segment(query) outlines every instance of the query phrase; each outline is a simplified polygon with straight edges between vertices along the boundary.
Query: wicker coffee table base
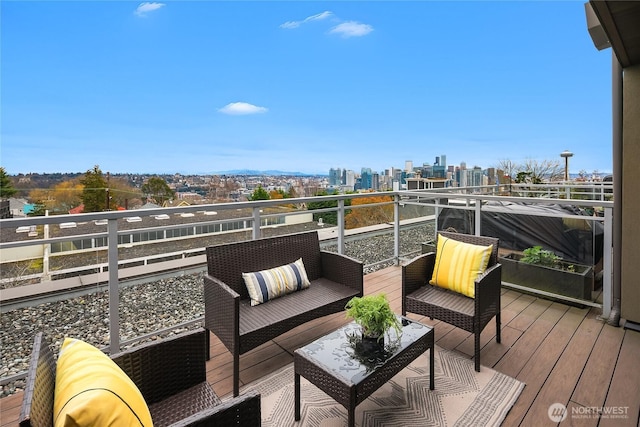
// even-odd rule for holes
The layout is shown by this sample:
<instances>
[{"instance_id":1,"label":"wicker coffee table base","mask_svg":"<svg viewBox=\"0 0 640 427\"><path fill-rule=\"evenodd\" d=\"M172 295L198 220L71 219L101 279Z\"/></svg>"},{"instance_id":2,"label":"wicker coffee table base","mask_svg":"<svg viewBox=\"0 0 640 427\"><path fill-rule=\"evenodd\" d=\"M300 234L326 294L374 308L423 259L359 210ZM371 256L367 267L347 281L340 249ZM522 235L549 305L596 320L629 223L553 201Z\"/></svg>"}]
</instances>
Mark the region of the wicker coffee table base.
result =
<instances>
[{"instance_id":1,"label":"wicker coffee table base","mask_svg":"<svg viewBox=\"0 0 640 427\"><path fill-rule=\"evenodd\" d=\"M348 412L348 426L353 427L355 423L355 407L367 398L394 376L427 350L429 350L430 364L430 389L434 390L434 332L432 328L427 334L412 343L400 353L377 368L358 383L348 382L344 379L312 358L297 350L294 354L295 421L299 421L301 417L301 404L300 377L302 376L346 408Z\"/></svg>"}]
</instances>

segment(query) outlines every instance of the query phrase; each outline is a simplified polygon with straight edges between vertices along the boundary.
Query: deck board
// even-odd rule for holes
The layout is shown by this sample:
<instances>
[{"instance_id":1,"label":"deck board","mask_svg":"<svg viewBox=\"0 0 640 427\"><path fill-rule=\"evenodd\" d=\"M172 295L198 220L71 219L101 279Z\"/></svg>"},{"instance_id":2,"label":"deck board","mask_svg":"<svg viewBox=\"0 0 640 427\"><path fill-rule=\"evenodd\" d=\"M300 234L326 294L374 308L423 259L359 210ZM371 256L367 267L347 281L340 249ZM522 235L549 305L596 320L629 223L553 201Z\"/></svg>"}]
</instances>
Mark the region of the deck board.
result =
<instances>
[{"instance_id":1,"label":"deck board","mask_svg":"<svg viewBox=\"0 0 640 427\"><path fill-rule=\"evenodd\" d=\"M622 340L625 334L623 328L607 328L603 327L597 339L594 347L585 366L585 371L589 375L582 375L571 398L571 402L577 405L587 407L592 407L603 406L606 398L607 389L602 386L611 380L622 343Z\"/></svg>"},{"instance_id":2,"label":"deck board","mask_svg":"<svg viewBox=\"0 0 640 427\"><path fill-rule=\"evenodd\" d=\"M599 425L604 427L615 426L636 426L640 425L640 398L640 369L638 369L638 365L640 358L640 333L635 331L627 330L623 339L613 376L604 406L609 408L613 407L626 408L628 418L621 419L617 418L602 418Z\"/></svg>"},{"instance_id":3,"label":"deck board","mask_svg":"<svg viewBox=\"0 0 640 427\"><path fill-rule=\"evenodd\" d=\"M566 404L569 412L587 407L626 407L627 419L600 419L596 416L571 419L560 424L580 426L637 426L640 420L640 371L637 366L640 352L640 333L608 325L597 317L597 310L581 309L504 288L502 295L502 343L495 343L495 322L490 322L481 336L481 363L525 382L525 389L505 420L504 426L548 425L547 410L550 403L560 402ZM346 323L345 314L337 313L302 325L240 357L240 373L242 385L254 381L292 361L292 351ZM207 362L207 378L219 395L226 399L232 393L232 356L213 333L211 339L211 360ZM473 340L471 334L440 321L409 313L408 317L435 327L437 345L466 354L471 358L473 351ZM401 268L390 267L365 276L365 294L384 292L389 296L392 307L397 312L401 311L400 290ZM0 426L15 426L18 418L22 393L0 399Z\"/></svg>"},{"instance_id":4,"label":"deck board","mask_svg":"<svg viewBox=\"0 0 640 427\"><path fill-rule=\"evenodd\" d=\"M595 316L581 317L581 313L575 313L568 312L567 316L573 317L569 327L558 340L566 339L567 335L572 335L568 344L563 348L560 342L557 347L558 353L553 353L546 355L547 363L553 366L550 373L526 414L521 425L539 425L540 414L544 414L552 404L559 402L567 405L578 381L602 327L602 322L595 320ZM577 329L573 329L575 322L579 322ZM541 351L549 351L543 345Z\"/></svg>"},{"instance_id":5,"label":"deck board","mask_svg":"<svg viewBox=\"0 0 640 427\"><path fill-rule=\"evenodd\" d=\"M497 370L513 377L517 377L523 368L528 362L534 353L565 312L557 307L549 307L541 313L537 319L532 319L529 313L524 315L532 320L531 325L523 330L521 327L522 323L516 323L515 328L510 322L508 326L523 332L521 337L506 354L495 366ZM527 306L523 312L532 310L538 312L537 304Z\"/></svg>"}]
</instances>

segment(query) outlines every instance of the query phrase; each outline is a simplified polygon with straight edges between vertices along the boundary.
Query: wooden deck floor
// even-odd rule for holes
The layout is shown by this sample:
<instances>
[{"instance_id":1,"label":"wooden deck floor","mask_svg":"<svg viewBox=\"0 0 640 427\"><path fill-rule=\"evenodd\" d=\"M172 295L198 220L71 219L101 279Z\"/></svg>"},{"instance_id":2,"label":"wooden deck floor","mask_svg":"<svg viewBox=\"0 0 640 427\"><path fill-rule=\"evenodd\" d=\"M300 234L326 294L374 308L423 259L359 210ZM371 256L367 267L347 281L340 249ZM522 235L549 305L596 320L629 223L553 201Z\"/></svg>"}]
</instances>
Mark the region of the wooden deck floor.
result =
<instances>
[{"instance_id":1,"label":"wooden deck floor","mask_svg":"<svg viewBox=\"0 0 640 427\"><path fill-rule=\"evenodd\" d=\"M559 402L584 414L584 410L595 408L604 411L615 411L626 418L601 417L590 415L570 415L561 425L598 426L639 426L640 417L640 333L608 325L597 318L598 310L577 308L505 289L502 296L502 344L495 343L495 327L490 323L482 335L481 363L523 381L526 387L504 422L504 426L529 426L552 425L547 413L550 404ZM251 382L291 362L293 350L346 323L344 315L340 313L309 322L246 354L241 357L241 379L243 383ZM211 359L208 363L208 378L219 395L227 397L232 391L231 371L231 355L212 334L211 345ZM412 315L408 316L435 327L437 345L443 348L463 352L471 357L473 353L473 337L468 333L444 323ZM365 294L386 292L395 311L400 311L400 267L391 267L365 276ZM22 395L18 394L0 400L0 426L16 425Z\"/></svg>"}]
</instances>

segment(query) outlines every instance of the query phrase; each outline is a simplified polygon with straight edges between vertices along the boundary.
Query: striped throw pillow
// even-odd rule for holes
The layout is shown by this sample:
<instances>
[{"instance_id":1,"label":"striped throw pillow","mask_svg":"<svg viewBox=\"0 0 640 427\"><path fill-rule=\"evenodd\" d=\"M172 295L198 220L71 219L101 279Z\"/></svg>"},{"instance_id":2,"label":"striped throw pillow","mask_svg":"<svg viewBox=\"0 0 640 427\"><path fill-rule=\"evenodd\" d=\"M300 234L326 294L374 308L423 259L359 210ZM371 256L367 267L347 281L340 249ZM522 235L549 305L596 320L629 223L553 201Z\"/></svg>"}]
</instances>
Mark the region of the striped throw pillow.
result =
<instances>
[{"instance_id":1,"label":"striped throw pillow","mask_svg":"<svg viewBox=\"0 0 640 427\"><path fill-rule=\"evenodd\" d=\"M303 262L301 258L293 263L275 268L256 272L246 273L242 273L243 278L250 297L252 306L258 305L267 301L292 292L309 287L310 283Z\"/></svg>"},{"instance_id":2,"label":"striped throw pillow","mask_svg":"<svg viewBox=\"0 0 640 427\"><path fill-rule=\"evenodd\" d=\"M467 296L474 298L475 292L475 281L480 274L484 273L488 264L492 250L492 245L486 247L462 242L439 235L437 242L436 257L434 269L430 284L449 289Z\"/></svg>"}]
</instances>

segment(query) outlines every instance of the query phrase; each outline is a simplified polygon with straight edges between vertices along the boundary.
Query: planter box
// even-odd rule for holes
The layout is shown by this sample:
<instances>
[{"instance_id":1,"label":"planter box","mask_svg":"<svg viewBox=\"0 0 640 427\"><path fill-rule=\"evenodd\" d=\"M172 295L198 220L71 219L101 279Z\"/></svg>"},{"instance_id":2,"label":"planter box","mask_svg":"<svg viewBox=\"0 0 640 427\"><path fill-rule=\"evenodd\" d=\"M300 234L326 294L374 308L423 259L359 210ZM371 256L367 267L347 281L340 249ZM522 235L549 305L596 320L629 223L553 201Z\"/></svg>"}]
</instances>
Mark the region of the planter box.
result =
<instances>
[{"instance_id":1,"label":"planter box","mask_svg":"<svg viewBox=\"0 0 640 427\"><path fill-rule=\"evenodd\" d=\"M502 265L502 281L534 289L574 298L586 300L591 300L592 296L593 282L592 267L578 264L569 264L575 267L575 271L570 271L520 262L518 254L510 254L505 256L500 257L499 261Z\"/></svg>"}]
</instances>

